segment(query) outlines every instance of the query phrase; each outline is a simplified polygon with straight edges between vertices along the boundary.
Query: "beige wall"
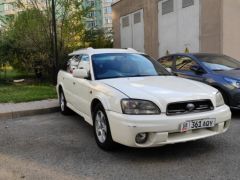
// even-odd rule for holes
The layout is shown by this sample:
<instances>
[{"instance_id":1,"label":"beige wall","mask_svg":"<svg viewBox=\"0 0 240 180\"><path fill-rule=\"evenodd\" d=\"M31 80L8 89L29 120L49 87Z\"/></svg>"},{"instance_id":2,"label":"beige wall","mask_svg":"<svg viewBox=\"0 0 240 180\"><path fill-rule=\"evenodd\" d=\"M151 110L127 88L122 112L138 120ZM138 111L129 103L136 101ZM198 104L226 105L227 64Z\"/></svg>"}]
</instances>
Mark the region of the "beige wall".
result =
<instances>
[{"instance_id":1,"label":"beige wall","mask_svg":"<svg viewBox=\"0 0 240 180\"><path fill-rule=\"evenodd\" d=\"M199 36L200 42L200 52L218 53L222 53L231 56L240 60L240 0L200 0L200 32ZM114 47L121 48L120 35L120 17L136 11L140 9L144 9L144 20L145 42L145 49L147 54L149 54L155 58L158 58L158 50L159 46L158 33L158 0L121 0L121 1L113 5L113 15Z\"/></svg>"},{"instance_id":2,"label":"beige wall","mask_svg":"<svg viewBox=\"0 0 240 180\"><path fill-rule=\"evenodd\" d=\"M236 58L240 60L240 0L222 0L223 2L223 45L222 50L223 48L223 53L232 57Z\"/></svg>"},{"instance_id":3,"label":"beige wall","mask_svg":"<svg viewBox=\"0 0 240 180\"><path fill-rule=\"evenodd\" d=\"M158 8L157 4L158 0L121 0L121 1L117 3L112 6L113 10L113 21L114 43L114 47L119 48L121 47L120 36L120 17L136 11L142 9L143 9L144 13L144 26L145 38L144 36L145 42L144 47L147 54L148 54L155 58L158 58Z\"/></svg>"},{"instance_id":4,"label":"beige wall","mask_svg":"<svg viewBox=\"0 0 240 180\"><path fill-rule=\"evenodd\" d=\"M203 52L216 53L220 53L222 52L222 48L221 44L222 40L222 5L221 0L200 0L201 4L200 5L201 10L200 11L200 51Z\"/></svg>"}]
</instances>

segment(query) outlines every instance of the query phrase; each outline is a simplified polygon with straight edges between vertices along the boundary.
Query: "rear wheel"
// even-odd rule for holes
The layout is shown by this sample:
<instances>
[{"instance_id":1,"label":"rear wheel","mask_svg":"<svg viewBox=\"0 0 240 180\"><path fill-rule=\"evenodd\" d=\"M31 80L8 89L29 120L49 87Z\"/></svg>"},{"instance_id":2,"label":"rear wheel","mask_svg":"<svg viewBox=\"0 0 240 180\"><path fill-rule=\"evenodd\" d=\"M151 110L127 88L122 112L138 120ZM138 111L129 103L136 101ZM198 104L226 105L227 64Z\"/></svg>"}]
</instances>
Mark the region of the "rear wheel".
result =
<instances>
[{"instance_id":1,"label":"rear wheel","mask_svg":"<svg viewBox=\"0 0 240 180\"><path fill-rule=\"evenodd\" d=\"M101 104L97 104L97 105L95 108L93 115L93 126L95 139L98 146L104 150L108 150L106 151L112 150L114 149L116 144L115 143L112 139L111 133L107 116L105 111L102 105Z\"/></svg>"},{"instance_id":2,"label":"rear wheel","mask_svg":"<svg viewBox=\"0 0 240 180\"><path fill-rule=\"evenodd\" d=\"M72 111L67 107L67 104L65 96L62 90L60 90L59 95L59 100L60 110L63 115L67 115L71 114Z\"/></svg>"}]
</instances>

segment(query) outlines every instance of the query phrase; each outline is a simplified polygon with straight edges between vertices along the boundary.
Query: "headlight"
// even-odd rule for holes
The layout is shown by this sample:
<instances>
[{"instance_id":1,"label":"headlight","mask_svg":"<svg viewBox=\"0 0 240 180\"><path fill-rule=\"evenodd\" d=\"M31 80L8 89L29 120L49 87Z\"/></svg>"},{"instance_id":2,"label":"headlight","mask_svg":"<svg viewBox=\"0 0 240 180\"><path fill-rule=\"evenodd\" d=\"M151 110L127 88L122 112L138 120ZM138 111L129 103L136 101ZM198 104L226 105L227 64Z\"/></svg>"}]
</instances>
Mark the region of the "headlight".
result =
<instances>
[{"instance_id":1,"label":"headlight","mask_svg":"<svg viewBox=\"0 0 240 180\"><path fill-rule=\"evenodd\" d=\"M153 102L144 100L127 99L123 99L121 102L122 110L124 114L135 115L149 115L160 114L161 112L159 108Z\"/></svg>"},{"instance_id":2,"label":"headlight","mask_svg":"<svg viewBox=\"0 0 240 180\"><path fill-rule=\"evenodd\" d=\"M240 88L240 81L229 78L225 78L223 79L232 85L237 88Z\"/></svg>"},{"instance_id":3,"label":"headlight","mask_svg":"<svg viewBox=\"0 0 240 180\"><path fill-rule=\"evenodd\" d=\"M225 103L222 95L219 91L216 95L216 107L219 107L224 105Z\"/></svg>"}]
</instances>

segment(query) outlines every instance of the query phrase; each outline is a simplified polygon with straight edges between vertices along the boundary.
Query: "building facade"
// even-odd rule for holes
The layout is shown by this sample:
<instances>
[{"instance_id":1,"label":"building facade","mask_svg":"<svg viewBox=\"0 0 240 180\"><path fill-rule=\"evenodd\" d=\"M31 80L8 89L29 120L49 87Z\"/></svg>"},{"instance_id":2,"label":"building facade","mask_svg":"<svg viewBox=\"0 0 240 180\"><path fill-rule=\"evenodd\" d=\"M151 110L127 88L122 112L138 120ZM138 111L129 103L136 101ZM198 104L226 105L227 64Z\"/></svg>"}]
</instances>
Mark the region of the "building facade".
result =
<instances>
[{"instance_id":1,"label":"building facade","mask_svg":"<svg viewBox=\"0 0 240 180\"><path fill-rule=\"evenodd\" d=\"M102 8L103 24L103 28L112 29L112 9L111 5L113 1L111 0L102 0Z\"/></svg>"},{"instance_id":2,"label":"building facade","mask_svg":"<svg viewBox=\"0 0 240 180\"><path fill-rule=\"evenodd\" d=\"M6 18L8 16L16 14L18 10L17 9L15 0L0 0L0 17L2 18ZM1 20L0 22L0 28L4 27L3 26L3 22Z\"/></svg>"},{"instance_id":3,"label":"building facade","mask_svg":"<svg viewBox=\"0 0 240 180\"><path fill-rule=\"evenodd\" d=\"M92 7L92 9L89 14L87 19L86 20L86 24L89 29L96 28L112 28L112 7L111 9L112 0L83 0L83 6L86 7ZM16 2L18 1L16 0L0 0L0 16L5 17L10 15L14 15L20 11L21 11L21 9L17 7ZM39 5L44 8L44 7L46 0L39 0ZM27 0L23 0L21 1L27 5L31 5L31 1Z\"/></svg>"},{"instance_id":4,"label":"building facade","mask_svg":"<svg viewBox=\"0 0 240 180\"><path fill-rule=\"evenodd\" d=\"M17 0L0 0L0 17L2 18L6 18L6 17L15 15L23 10L23 9L18 6L17 4ZM21 1L25 7L30 7L32 6L32 2L28 0L23 0ZM44 9L46 6L45 2L47 1L43 0L39 0L38 3L38 7ZM3 26L2 21L0 21L0 29Z\"/></svg>"},{"instance_id":5,"label":"building facade","mask_svg":"<svg viewBox=\"0 0 240 180\"><path fill-rule=\"evenodd\" d=\"M93 7L89 14L89 15L86 21L87 25L87 27L91 29L94 28L112 28L112 7L111 9L112 0L84 0L84 6L87 7Z\"/></svg>"},{"instance_id":6,"label":"building facade","mask_svg":"<svg viewBox=\"0 0 240 180\"><path fill-rule=\"evenodd\" d=\"M240 0L157 0L118 0L112 4L113 12L113 20L114 42L114 46L124 48L131 47L147 53L156 58L161 57L169 53L190 52L201 52L222 53L240 59L240 35L239 31L240 25Z\"/></svg>"},{"instance_id":7,"label":"building facade","mask_svg":"<svg viewBox=\"0 0 240 180\"><path fill-rule=\"evenodd\" d=\"M100 0L84 0L83 2L83 6L86 7L92 7L92 10L89 12L88 17L86 20L86 24L87 28L91 29L95 28L99 28L103 26L102 8L102 1Z\"/></svg>"}]
</instances>

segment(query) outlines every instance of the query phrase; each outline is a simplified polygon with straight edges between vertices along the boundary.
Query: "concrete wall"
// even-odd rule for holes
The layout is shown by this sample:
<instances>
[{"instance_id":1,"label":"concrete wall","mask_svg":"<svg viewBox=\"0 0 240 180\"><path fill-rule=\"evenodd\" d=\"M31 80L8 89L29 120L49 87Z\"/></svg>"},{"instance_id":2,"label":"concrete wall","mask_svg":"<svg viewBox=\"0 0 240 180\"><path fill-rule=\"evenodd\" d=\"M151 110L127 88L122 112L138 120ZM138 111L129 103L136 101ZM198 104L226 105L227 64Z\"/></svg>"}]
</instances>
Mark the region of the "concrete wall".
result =
<instances>
[{"instance_id":1,"label":"concrete wall","mask_svg":"<svg viewBox=\"0 0 240 180\"><path fill-rule=\"evenodd\" d=\"M138 51L143 52L145 52L144 41L145 35L144 30L143 9L142 9L128 15L120 18L121 26L120 30L121 40L121 48L129 48L129 47L133 48Z\"/></svg>"},{"instance_id":2,"label":"concrete wall","mask_svg":"<svg viewBox=\"0 0 240 180\"><path fill-rule=\"evenodd\" d=\"M200 3L199 8L199 52L222 53L231 56L240 60L240 0L199 0ZM144 29L145 35L144 39L145 43L144 44L145 52L156 58L160 57L159 56L159 42L161 43L161 37L159 41L158 29L158 4L159 0L122 0L117 3L113 5L113 14L114 46L119 47L121 46L120 29L120 17L121 17L141 9L143 9L144 13ZM170 28L164 30L167 32L171 30ZM176 46L180 46L178 43ZM184 30L181 32L184 33Z\"/></svg>"},{"instance_id":3,"label":"concrete wall","mask_svg":"<svg viewBox=\"0 0 240 180\"><path fill-rule=\"evenodd\" d=\"M217 53L221 53L222 51L222 5L221 0L199 0L201 1L200 22L200 51L202 52Z\"/></svg>"},{"instance_id":4,"label":"concrete wall","mask_svg":"<svg viewBox=\"0 0 240 180\"><path fill-rule=\"evenodd\" d=\"M158 58L158 16L158 8L157 6L158 0L122 0L112 5L113 11L113 15L112 13L113 21L114 43L114 47L119 48L121 47L120 28L120 17L127 15L138 10L143 9L144 15L144 35L145 33L144 42L145 40L144 46L145 52L155 58Z\"/></svg>"},{"instance_id":5,"label":"concrete wall","mask_svg":"<svg viewBox=\"0 0 240 180\"><path fill-rule=\"evenodd\" d=\"M228 55L237 59L240 60L240 0L222 0L223 2L223 15L222 19L223 27L223 45L222 50L224 54Z\"/></svg>"},{"instance_id":6,"label":"concrete wall","mask_svg":"<svg viewBox=\"0 0 240 180\"><path fill-rule=\"evenodd\" d=\"M158 21L159 27L159 40L160 44L159 53L159 57L165 56L167 51L171 54L176 53L184 53L187 48L189 52L199 52L199 44L200 46L199 37L200 33L199 14L200 7L199 6L199 0L195 0L193 5L188 6L183 8L182 1L174 0L174 11L163 15L162 12L162 3L164 3L167 1L159 1L159 17Z\"/></svg>"}]
</instances>

